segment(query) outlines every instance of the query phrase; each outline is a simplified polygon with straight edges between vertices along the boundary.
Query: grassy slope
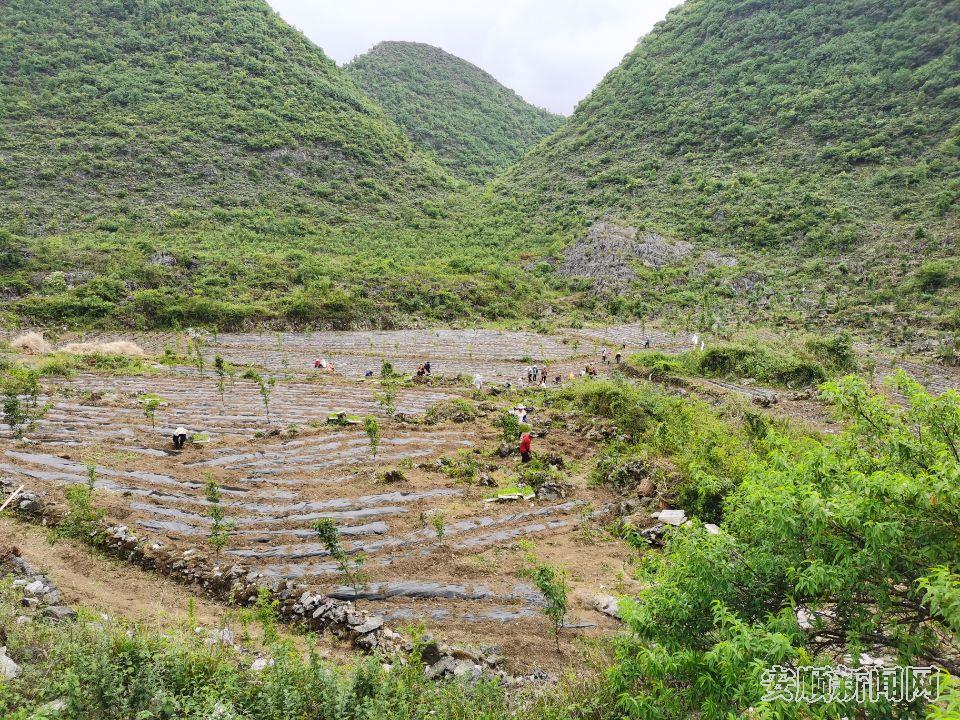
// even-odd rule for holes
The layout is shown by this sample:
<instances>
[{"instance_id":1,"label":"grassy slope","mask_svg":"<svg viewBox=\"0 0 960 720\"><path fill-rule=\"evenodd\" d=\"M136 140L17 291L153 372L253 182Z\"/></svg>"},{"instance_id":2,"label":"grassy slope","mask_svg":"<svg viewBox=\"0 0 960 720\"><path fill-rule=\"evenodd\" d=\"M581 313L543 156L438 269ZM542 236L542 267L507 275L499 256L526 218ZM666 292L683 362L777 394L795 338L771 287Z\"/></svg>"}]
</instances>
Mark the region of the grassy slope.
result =
<instances>
[{"instance_id":1,"label":"grassy slope","mask_svg":"<svg viewBox=\"0 0 960 720\"><path fill-rule=\"evenodd\" d=\"M414 143L438 158L440 164L456 176L472 182L486 181L520 158L522 154L561 125L562 117L531 105L476 66L431 45L408 42L383 42L357 58L345 68L358 85L380 104L393 119L405 129Z\"/></svg>"},{"instance_id":2,"label":"grassy slope","mask_svg":"<svg viewBox=\"0 0 960 720\"><path fill-rule=\"evenodd\" d=\"M0 310L0 321L83 326L161 326L203 324L237 327L253 322L338 327L517 316L526 299L548 295L544 282L523 280L509 259L512 248L509 232L480 233L442 219L448 191L460 185L411 144L408 138L322 51L276 16L262 0L155 0L147 4L91 0L18 0L0 4L0 92L11 100L0 107Z\"/></svg>"},{"instance_id":3,"label":"grassy slope","mask_svg":"<svg viewBox=\"0 0 960 720\"><path fill-rule=\"evenodd\" d=\"M705 246L732 248L742 261L739 268L716 270L701 276L685 271L643 276L640 307L676 304L710 318L716 306L742 305L748 313L765 307L776 322L828 317L851 324L917 324L959 329L957 272L935 289L918 277L920 261L933 258L956 259L960 186L960 15L957 5L933 0L850 1L800 0L691 0L673 12L583 101L562 129L509 171L497 187L507 197L537 198L544 217L565 218L573 227L606 216ZM732 297L727 281L749 270L758 270L771 281L751 296Z\"/></svg>"},{"instance_id":4,"label":"grassy slope","mask_svg":"<svg viewBox=\"0 0 960 720\"><path fill-rule=\"evenodd\" d=\"M45 233L77 227L113 230L151 225L169 228L202 218L219 220L265 208L276 214L309 217L324 223L398 216L401 207L411 206L451 186L442 170L416 152L402 132L315 46L279 18L263 0L153 0L147 4L112 0L14 0L0 4L0 90L6 100L0 107L0 222L24 233Z\"/></svg>"}]
</instances>

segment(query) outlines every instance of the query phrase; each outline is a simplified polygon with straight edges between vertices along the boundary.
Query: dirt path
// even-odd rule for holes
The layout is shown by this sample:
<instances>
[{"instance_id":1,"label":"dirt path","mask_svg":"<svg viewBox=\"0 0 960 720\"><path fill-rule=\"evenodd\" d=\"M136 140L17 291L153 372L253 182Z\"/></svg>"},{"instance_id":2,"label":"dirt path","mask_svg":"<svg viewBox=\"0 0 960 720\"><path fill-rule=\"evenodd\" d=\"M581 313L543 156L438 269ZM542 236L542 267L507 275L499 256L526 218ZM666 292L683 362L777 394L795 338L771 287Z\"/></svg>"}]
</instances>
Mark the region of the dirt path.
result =
<instances>
[{"instance_id":1,"label":"dirt path","mask_svg":"<svg viewBox=\"0 0 960 720\"><path fill-rule=\"evenodd\" d=\"M187 621L190 599L194 600L197 619L201 624L215 626L220 624L226 608L192 592L183 586L120 561L100 556L73 541L63 539L51 545L44 530L28 523L3 515L0 519L0 545L13 545L19 548L24 558L46 575L56 584L67 604L84 606L133 621L165 624Z\"/></svg>"}]
</instances>

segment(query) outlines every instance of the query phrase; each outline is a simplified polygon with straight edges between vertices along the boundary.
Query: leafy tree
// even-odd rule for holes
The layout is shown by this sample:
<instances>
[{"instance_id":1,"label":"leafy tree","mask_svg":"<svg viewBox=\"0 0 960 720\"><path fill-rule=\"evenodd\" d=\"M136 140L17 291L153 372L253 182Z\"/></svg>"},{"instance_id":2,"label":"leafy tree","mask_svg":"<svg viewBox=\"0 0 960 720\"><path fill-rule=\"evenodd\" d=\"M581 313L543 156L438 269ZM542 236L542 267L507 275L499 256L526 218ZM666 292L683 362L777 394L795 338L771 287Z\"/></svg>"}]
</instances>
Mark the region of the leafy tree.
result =
<instances>
[{"instance_id":1,"label":"leafy tree","mask_svg":"<svg viewBox=\"0 0 960 720\"><path fill-rule=\"evenodd\" d=\"M9 426L14 437L21 438L23 434L33 428L38 420L42 418L50 408L50 404L41 404L39 399L41 390L38 371L13 364L0 367L0 392L2 396L4 421Z\"/></svg>"},{"instance_id":2,"label":"leafy tree","mask_svg":"<svg viewBox=\"0 0 960 720\"><path fill-rule=\"evenodd\" d=\"M656 711L662 717L724 718L747 712L789 718L853 716L921 717L925 711L921 703L894 708L882 699L859 706L851 702L802 707L781 701L763 701L762 675L773 665L819 665L848 654L855 664L862 653L895 657L900 665L936 665L957 676L959 586L957 578L960 538L955 531L960 499L960 395L951 391L934 398L901 372L890 383L908 402L901 408L853 376L825 385L824 393L848 428L828 444L797 440L771 429L768 456L759 459L725 501L721 533L712 535L696 524L671 531L664 554L645 554L641 577L649 583L627 615L632 635L621 647L614 679L623 711L638 715Z\"/></svg>"},{"instance_id":3,"label":"leafy tree","mask_svg":"<svg viewBox=\"0 0 960 720\"><path fill-rule=\"evenodd\" d=\"M368 438L373 458L376 462L376 457L381 438L381 431L379 423L375 417L371 416L364 417L363 425L364 430Z\"/></svg>"},{"instance_id":4,"label":"leafy tree","mask_svg":"<svg viewBox=\"0 0 960 720\"><path fill-rule=\"evenodd\" d=\"M312 527L318 535L321 544L337 563L342 579L354 592L355 600L359 602L359 595L367 583L363 567L365 559L361 553L348 554L342 544L339 531L334 520L326 517L315 522Z\"/></svg>"},{"instance_id":5,"label":"leafy tree","mask_svg":"<svg viewBox=\"0 0 960 720\"><path fill-rule=\"evenodd\" d=\"M543 608L543 612L551 622L556 644L557 653L561 652L560 641L560 634L564 625L568 608L568 598L569 588L566 571L539 562L532 567L524 570L523 574L530 579L544 597L546 602Z\"/></svg>"},{"instance_id":6,"label":"leafy tree","mask_svg":"<svg viewBox=\"0 0 960 720\"><path fill-rule=\"evenodd\" d=\"M257 384L261 399L264 406L268 424L271 422L269 404L271 392L276 382L275 378L269 376L265 377L252 368L248 368L243 374L243 378L251 380Z\"/></svg>"},{"instance_id":7,"label":"leafy tree","mask_svg":"<svg viewBox=\"0 0 960 720\"><path fill-rule=\"evenodd\" d=\"M156 394L148 393L148 394L141 396L141 405L143 414L151 423L152 428L155 429L155 415L162 402L162 398Z\"/></svg>"},{"instance_id":8,"label":"leafy tree","mask_svg":"<svg viewBox=\"0 0 960 720\"><path fill-rule=\"evenodd\" d=\"M209 536L209 541L218 557L229 540L229 535L234 526L233 522L225 519L224 511L221 502L221 489L212 473L208 472L205 487L205 496L209 504L208 514L211 520L211 526Z\"/></svg>"}]
</instances>

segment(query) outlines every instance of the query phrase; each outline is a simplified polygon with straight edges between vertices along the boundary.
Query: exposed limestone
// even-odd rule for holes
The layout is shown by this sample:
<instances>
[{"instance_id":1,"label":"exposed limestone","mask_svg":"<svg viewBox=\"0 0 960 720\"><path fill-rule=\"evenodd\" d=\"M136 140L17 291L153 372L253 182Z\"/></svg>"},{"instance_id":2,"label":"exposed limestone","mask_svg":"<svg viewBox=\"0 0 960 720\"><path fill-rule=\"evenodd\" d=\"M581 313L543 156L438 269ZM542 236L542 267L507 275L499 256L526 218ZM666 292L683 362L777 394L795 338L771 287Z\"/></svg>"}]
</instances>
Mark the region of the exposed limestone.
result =
<instances>
[{"instance_id":1,"label":"exposed limestone","mask_svg":"<svg viewBox=\"0 0 960 720\"><path fill-rule=\"evenodd\" d=\"M693 245L683 241L671 242L656 234L649 234L639 238L637 228L605 222L596 222L586 236L566 247L563 252L563 259L556 269L561 275L573 278L585 278L593 281L593 289L597 292L609 291L618 292L626 289L636 277L634 262L653 269L659 269L677 263L692 253Z\"/></svg>"}]
</instances>

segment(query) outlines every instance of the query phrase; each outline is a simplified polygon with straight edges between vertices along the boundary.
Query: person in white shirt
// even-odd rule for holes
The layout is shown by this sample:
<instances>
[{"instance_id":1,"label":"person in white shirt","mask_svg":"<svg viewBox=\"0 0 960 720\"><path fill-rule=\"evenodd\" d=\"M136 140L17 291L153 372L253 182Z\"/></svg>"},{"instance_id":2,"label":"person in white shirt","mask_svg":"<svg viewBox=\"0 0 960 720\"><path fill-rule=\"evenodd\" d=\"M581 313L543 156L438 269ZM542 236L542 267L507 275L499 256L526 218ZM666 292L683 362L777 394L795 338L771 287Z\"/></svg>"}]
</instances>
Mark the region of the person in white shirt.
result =
<instances>
[{"instance_id":1,"label":"person in white shirt","mask_svg":"<svg viewBox=\"0 0 960 720\"><path fill-rule=\"evenodd\" d=\"M184 427L180 426L174 431L173 438L173 442L175 449L182 450L185 444L188 435L188 431Z\"/></svg>"}]
</instances>

